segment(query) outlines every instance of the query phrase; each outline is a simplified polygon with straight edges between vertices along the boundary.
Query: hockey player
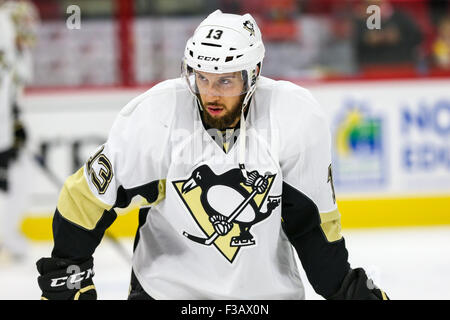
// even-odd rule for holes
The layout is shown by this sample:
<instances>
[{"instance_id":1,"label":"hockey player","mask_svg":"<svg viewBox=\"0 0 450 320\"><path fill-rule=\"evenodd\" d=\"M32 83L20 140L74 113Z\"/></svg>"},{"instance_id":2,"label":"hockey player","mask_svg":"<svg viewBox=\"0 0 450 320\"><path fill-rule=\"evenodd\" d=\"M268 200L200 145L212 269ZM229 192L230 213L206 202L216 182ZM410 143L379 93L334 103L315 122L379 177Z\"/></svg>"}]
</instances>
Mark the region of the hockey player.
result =
<instances>
[{"instance_id":1,"label":"hockey player","mask_svg":"<svg viewBox=\"0 0 450 320\"><path fill-rule=\"evenodd\" d=\"M37 261L38 281L44 299L95 299L96 295L93 279L93 254L105 231L117 217L114 208L127 206L135 195L141 195L146 201L139 214L139 226L135 241L129 299L304 299L304 290L295 260L294 248L315 291L327 299L386 299L384 292L371 285L363 269L350 267L345 242L340 232L340 215L337 208L331 178L330 134L323 111L307 90L286 81L276 81L260 76L264 54L261 34L251 14L239 15L225 14L217 10L201 23L187 43L184 54L181 78L162 82L127 104L117 117L106 143L98 148L82 168L67 179L59 198L53 221L54 247L51 256ZM74 266L79 272L72 274Z\"/></svg>"},{"instance_id":2,"label":"hockey player","mask_svg":"<svg viewBox=\"0 0 450 320\"><path fill-rule=\"evenodd\" d=\"M35 43L38 18L37 10L31 2L23 0L6 1L2 7L3 11L10 17L14 30L13 44L12 48L14 59L10 65L10 72L11 78L9 94L12 126L11 131L14 140L9 150L8 188L6 194L1 227L1 232L3 237L2 246L3 251L15 261L23 259L27 252L27 242L20 229L22 217L27 205L32 182L30 178L31 165L29 157L23 152L27 137L21 113L21 99L23 87L31 82L33 73L31 51Z\"/></svg>"},{"instance_id":3,"label":"hockey player","mask_svg":"<svg viewBox=\"0 0 450 320\"><path fill-rule=\"evenodd\" d=\"M0 0L0 194L1 198L0 205L0 211L3 218L0 223L4 223L7 219L3 214L5 210L6 197L6 193L9 189L9 170L11 159L11 152L14 141L13 132L12 101L11 97L12 93L13 79L13 66L15 59L15 52L14 48L15 42L15 33L12 20L8 12L5 8L4 2ZM2 234L3 238L6 236Z\"/></svg>"}]
</instances>

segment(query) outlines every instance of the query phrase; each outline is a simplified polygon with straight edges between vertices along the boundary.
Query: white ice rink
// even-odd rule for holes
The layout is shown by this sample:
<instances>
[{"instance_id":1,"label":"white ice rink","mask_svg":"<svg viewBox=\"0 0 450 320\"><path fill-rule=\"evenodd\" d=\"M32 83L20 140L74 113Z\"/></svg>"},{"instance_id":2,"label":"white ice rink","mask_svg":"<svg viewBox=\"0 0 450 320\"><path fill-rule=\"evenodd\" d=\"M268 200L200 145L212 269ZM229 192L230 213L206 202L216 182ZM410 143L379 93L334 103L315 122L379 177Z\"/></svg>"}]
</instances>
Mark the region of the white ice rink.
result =
<instances>
[{"instance_id":1,"label":"white ice rink","mask_svg":"<svg viewBox=\"0 0 450 320\"><path fill-rule=\"evenodd\" d=\"M450 226L440 227L343 230L347 243L352 267L364 267L374 280L376 284L387 292L391 299L420 300L439 299L450 300ZM41 256L49 256L51 249L51 242L40 243L36 242L31 244L29 256L22 264L12 264L2 260L0 267L0 300L30 300L39 299L40 293L36 280L37 274L35 263ZM128 288L130 272L130 263L119 254L109 240L105 239L100 245L94 255L95 269L96 274L94 280L97 290L98 298L103 300L126 299ZM301 269L301 274L305 285L307 299L323 299L313 291ZM122 244L128 248L131 253L132 240L121 240Z\"/></svg>"}]
</instances>

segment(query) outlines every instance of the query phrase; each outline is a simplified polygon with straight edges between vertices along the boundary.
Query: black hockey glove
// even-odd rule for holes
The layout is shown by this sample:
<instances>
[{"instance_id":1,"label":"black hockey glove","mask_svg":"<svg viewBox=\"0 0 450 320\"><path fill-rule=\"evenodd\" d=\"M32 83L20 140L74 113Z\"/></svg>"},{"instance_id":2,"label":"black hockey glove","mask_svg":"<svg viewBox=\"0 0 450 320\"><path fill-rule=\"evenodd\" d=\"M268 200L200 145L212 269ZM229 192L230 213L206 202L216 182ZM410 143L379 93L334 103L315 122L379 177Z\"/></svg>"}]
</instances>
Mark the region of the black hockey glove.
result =
<instances>
[{"instance_id":1,"label":"black hockey glove","mask_svg":"<svg viewBox=\"0 0 450 320\"><path fill-rule=\"evenodd\" d=\"M95 287L92 280L94 275L93 268L93 257L82 263L76 264L69 260L56 258L41 258L36 264L39 272L38 283L42 291L42 295L41 299L46 300L96 300L97 296Z\"/></svg>"},{"instance_id":2,"label":"black hockey glove","mask_svg":"<svg viewBox=\"0 0 450 320\"><path fill-rule=\"evenodd\" d=\"M13 146L10 151L10 153L12 160L16 160L19 152L24 146L27 139L27 134L22 122L22 121L18 120L14 120L14 142Z\"/></svg>"},{"instance_id":3,"label":"black hockey glove","mask_svg":"<svg viewBox=\"0 0 450 320\"><path fill-rule=\"evenodd\" d=\"M368 278L365 272L361 267L356 269L351 269L343 281L340 290L332 296L327 299L332 300L389 300L388 296L381 290L374 285L371 279Z\"/></svg>"},{"instance_id":4,"label":"black hockey glove","mask_svg":"<svg viewBox=\"0 0 450 320\"><path fill-rule=\"evenodd\" d=\"M9 150L7 151L0 152L0 191L2 191L6 192L8 189L8 166L10 155Z\"/></svg>"}]
</instances>

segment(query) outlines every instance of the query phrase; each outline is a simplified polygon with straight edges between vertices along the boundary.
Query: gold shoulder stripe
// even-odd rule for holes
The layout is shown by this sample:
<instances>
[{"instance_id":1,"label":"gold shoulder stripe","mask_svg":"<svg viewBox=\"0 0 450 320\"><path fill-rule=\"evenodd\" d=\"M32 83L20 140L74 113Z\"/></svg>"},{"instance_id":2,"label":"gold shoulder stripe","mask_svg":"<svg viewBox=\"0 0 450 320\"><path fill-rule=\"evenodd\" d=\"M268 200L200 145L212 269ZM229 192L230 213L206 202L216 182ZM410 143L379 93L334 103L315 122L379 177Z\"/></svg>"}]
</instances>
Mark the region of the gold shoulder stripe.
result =
<instances>
[{"instance_id":1,"label":"gold shoulder stripe","mask_svg":"<svg viewBox=\"0 0 450 320\"><path fill-rule=\"evenodd\" d=\"M321 228L323 232L326 237L328 242L333 242L341 239L342 238L341 229L340 213L339 213L338 209L337 209L330 212L322 213L320 213L321 224Z\"/></svg>"},{"instance_id":2,"label":"gold shoulder stripe","mask_svg":"<svg viewBox=\"0 0 450 320\"><path fill-rule=\"evenodd\" d=\"M88 230L93 230L103 214L105 210L109 210L112 206L104 203L95 197L89 187L84 175L84 166L67 179L59 196L57 207L61 215L66 219Z\"/></svg>"}]
</instances>

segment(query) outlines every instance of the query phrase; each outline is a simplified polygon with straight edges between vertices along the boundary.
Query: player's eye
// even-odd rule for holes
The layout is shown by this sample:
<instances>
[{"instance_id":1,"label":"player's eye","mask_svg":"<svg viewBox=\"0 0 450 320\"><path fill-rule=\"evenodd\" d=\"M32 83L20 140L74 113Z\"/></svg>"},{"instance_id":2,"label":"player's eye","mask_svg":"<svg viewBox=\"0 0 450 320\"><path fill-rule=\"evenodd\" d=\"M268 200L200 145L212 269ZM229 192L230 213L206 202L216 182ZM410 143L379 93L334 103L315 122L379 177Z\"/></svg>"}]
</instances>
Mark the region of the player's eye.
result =
<instances>
[{"instance_id":1,"label":"player's eye","mask_svg":"<svg viewBox=\"0 0 450 320\"><path fill-rule=\"evenodd\" d=\"M203 82L207 81L206 77L202 76L204 75L198 74L197 75L198 80L202 81Z\"/></svg>"}]
</instances>

